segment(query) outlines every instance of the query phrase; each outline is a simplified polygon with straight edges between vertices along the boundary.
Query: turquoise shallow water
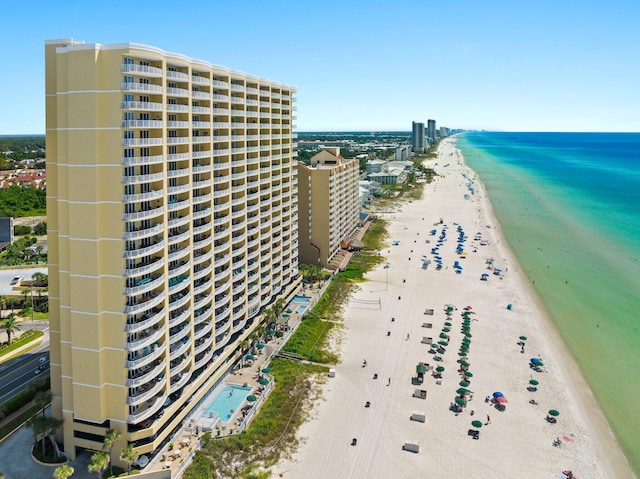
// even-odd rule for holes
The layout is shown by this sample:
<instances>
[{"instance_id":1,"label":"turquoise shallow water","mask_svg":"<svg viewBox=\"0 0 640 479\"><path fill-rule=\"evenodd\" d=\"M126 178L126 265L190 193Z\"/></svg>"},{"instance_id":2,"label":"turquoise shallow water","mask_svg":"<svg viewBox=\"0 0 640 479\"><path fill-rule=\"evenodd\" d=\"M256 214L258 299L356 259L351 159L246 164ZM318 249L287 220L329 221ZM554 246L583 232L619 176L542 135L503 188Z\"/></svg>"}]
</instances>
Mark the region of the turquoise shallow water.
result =
<instances>
[{"instance_id":1,"label":"turquoise shallow water","mask_svg":"<svg viewBox=\"0 0 640 479\"><path fill-rule=\"evenodd\" d=\"M456 141L469 166L475 170L486 187L497 218L511 247L548 310L565 343L581 369L636 474L640 476L640 400L640 274L640 134L578 133L482 133L467 133Z\"/></svg>"}]
</instances>

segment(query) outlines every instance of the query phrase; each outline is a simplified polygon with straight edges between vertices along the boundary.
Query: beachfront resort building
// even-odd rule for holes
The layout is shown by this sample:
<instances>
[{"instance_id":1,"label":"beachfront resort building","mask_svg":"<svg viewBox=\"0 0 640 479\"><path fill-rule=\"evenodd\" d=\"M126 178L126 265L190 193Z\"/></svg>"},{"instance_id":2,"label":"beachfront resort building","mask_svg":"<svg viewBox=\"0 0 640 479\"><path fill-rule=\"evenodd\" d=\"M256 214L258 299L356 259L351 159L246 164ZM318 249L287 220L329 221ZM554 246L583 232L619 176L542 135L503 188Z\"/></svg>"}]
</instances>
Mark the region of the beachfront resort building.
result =
<instances>
[{"instance_id":1,"label":"beachfront resort building","mask_svg":"<svg viewBox=\"0 0 640 479\"><path fill-rule=\"evenodd\" d=\"M413 152L418 153L423 153L426 149L425 127L424 123L414 121L412 124L411 145Z\"/></svg>"},{"instance_id":2,"label":"beachfront resort building","mask_svg":"<svg viewBox=\"0 0 640 479\"><path fill-rule=\"evenodd\" d=\"M300 264L310 264L326 267L341 249L341 242L352 234L357 227L359 218L359 161L355 159L348 160L340 156L340 148L327 147L312 157L309 165L298 163L299 205L300 209L299 224L300 247Z\"/></svg>"},{"instance_id":3,"label":"beachfront resort building","mask_svg":"<svg viewBox=\"0 0 640 479\"><path fill-rule=\"evenodd\" d=\"M436 121L430 118L427 122L427 136L431 144L435 143L436 139Z\"/></svg>"},{"instance_id":4,"label":"beachfront resort building","mask_svg":"<svg viewBox=\"0 0 640 479\"><path fill-rule=\"evenodd\" d=\"M54 416L63 419L64 449L73 459L81 449L101 450L106 430L115 428L122 436L113 448L114 452L131 443L139 454L152 453L166 444L206 393L223 378L241 355L240 345L261 323L261 311L278 298L290 296L298 284L297 179L294 126L295 88L145 45L125 43L107 45L85 44L68 39L46 41L46 121L52 409Z\"/></svg>"}]
</instances>

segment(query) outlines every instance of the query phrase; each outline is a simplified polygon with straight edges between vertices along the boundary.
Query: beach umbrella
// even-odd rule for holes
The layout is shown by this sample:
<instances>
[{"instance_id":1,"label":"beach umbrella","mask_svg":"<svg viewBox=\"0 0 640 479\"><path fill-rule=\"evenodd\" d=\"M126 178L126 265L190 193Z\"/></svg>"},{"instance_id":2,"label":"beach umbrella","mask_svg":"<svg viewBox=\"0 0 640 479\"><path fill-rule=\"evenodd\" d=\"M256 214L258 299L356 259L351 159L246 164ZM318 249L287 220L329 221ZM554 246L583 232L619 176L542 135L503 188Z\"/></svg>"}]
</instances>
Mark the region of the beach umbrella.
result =
<instances>
[{"instance_id":1,"label":"beach umbrella","mask_svg":"<svg viewBox=\"0 0 640 479\"><path fill-rule=\"evenodd\" d=\"M500 404L504 404L508 403L508 401L505 397L501 396L496 398L496 401L500 403Z\"/></svg>"},{"instance_id":2,"label":"beach umbrella","mask_svg":"<svg viewBox=\"0 0 640 479\"><path fill-rule=\"evenodd\" d=\"M446 352L444 348L440 347L437 350L438 353L440 354L444 354Z\"/></svg>"},{"instance_id":3,"label":"beach umbrella","mask_svg":"<svg viewBox=\"0 0 640 479\"><path fill-rule=\"evenodd\" d=\"M470 378L468 377L473 377L473 374L471 372L467 371L463 373L465 377Z\"/></svg>"},{"instance_id":4,"label":"beach umbrella","mask_svg":"<svg viewBox=\"0 0 640 479\"><path fill-rule=\"evenodd\" d=\"M267 329L267 333L271 335L273 335L277 332L273 329L269 329L268 331Z\"/></svg>"},{"instance_id":5,"label":"beach umbrella","mask_svg":"<svg viewBox=\"0 0 640 479\"><path fill-rule=\"evenodd\" d=\"M449 337L444 333L440 333L439 337L442 339L446 339Z\"/></svg>"},{"instance_id":6,"label":"beach umbrella","mask_svg":"<svg viewBox=\"0 0 640 479\"><path fill-rule=\"evenodd\" d=\"M460 348L463 351L468 351L469 347L468 345L464 344L462 344Z\"/></svg>"},{"instance_id":7,"label":"beach umbrella","mask_svg":"<svg viewBox=\"0 0 640 479\"><path fill-rule=\"evenodd\" d=\"M443 346L448 346L449 343L446 341L442 340L437 343Z\"/></svg>"},{"instance_id":8,"label":"beach umbrella","mask_svg":"<svg viewBox=\"0 0 640 479\"><path fill-rule=\"evenodd\" d=\"M467 401L459 397L456 397L455 399L455 403L461 406L465 406L467 405Z\"/></svg>"},{"instance_id":9,"label":"beach umbrella","mask_svg":"<svg viewBox=\"0 0 640 479\"><path fill-rule=\"evenodd\" d=\"M260 378L258 381L259 384L264 385L268 384L269 382L270 381L266 378Z\"/></svg>"},{"instance_id":10,"label":"beach umbrella","mask_svg":"<svg viewBox=\"0 0 640 479\"><path fill-rule=\"evenodd\" d=\"M286 309L286 311L285 312L290 314L290 313L294 312L290 309Z\"/></svg>"},{"instance_id":11,"label":"beach umbrella","mask_svg":"<svg viewBox=\"0 0 640 479\"><path fill-rule=\"evenodd\" d=\"M456 393L460 395L463 395L468 393L468 390L465 388L460 388L456 390Z\"/></svg>"},{"instance_id":12,"label":"beach umbrella","mask_svg":"<svg viewBox=\"0 0 640 479\"><path fill-rule=\"evenodd\" d=\"M472 426L478 428L482 427L483 423L482 422L478 420L475 420L471 422Z\"/></svg>"},{"instance_id":13,"label":"beach umbrella","mask_svg":"<svg viewBox=\"0 0 640 479\"><path fill-rule=\"evenodd\" d=\"M525 336L521 336L518 338L522 341L526 341L527 339L527 337Z\"/></svg>"},{"instance_id":14,"label":"beach umbrella","mask_svg":"<svg viewBox=\"0 0 640 479\"><path fill-rule=\"evenodd\" d=\"M443 366L440 366L436 367L436 371L438 372L442 372L446 370L445 369Z\"/></svg>"},{"instance_id":15,"label":"beach umbrella","mask_svg":"<svg viewBox=\"0 0 640 479\"><path fill-rule=\"evenodd\" d=\"M504 397L504 394L502 392L498 391L497 391L493 393L493 397L495 398L500 397Z\"/></svg>"},{"instance_id":16,"label":"beach umbrella","mask_svg":"<svg viewBox=\"0 0 640 479\"><path fill-rule=\"evenodd\" d=\"M540 383L536 380L533 380L533 379L529 381L529 384L533 386L536 386Z\"/></svg>"},{"instance_id":17,"label":"beach umbrella","mask_svg":"<svg viewBox=\"0 0 640 479\"><path fill-rule=\"evenodd\" d=\"M459 364L464 367L469 367L470 365L467 361L463 360L459 360Z\"/></svg>"},{"instance_id":18,"label":"beach umbrella","mask_svg":"<svg viewBox=\"0 0 640 479\"><path fill-rule=\"evenodd\" d=\"M267 367L266 367L262 369L262 373L269 374L271 371L271 369Z\"/></svg>"},{"instance_id":19,"label":"beach umbrella","mask_svg":"<svg viewBox=\"0 0 640 479\"><path fill-rule=\"evenodd\" d=\"M457 354L462 357L468 356L467 355L467 353L463 351L461 351Z\"/></svg>"},{"instance_id":20,"label":"beach umbrella","mask_svg":"<svg viewBox=\"0 0 640 479\"><path fill-rule=\"evenodd\" d=\"M443 327L442 330L442 332L450 332L450 328L446 327Z\"/></svg>"},{"instance_id":21,"label":"beach umbrella","mask_svg":"<svg viewBox=\"0 0 640 479\"><path fill-rule=\"evenodd\" d=\"M255 356L252 354L248 354L244 357L246 358L244 359L251 360L255 359Z\"/></svg>"},{"instance_id":22,"label":"beach umbrella","mask_svg":"<svg viewBox=\"0 0 640 479\"><path fill-rule=\"evenodd\" d=\"M461 382L460 380L459 386L466 388L471 384L467 381L463 380Z\"/></svg>"},{"instance_id":23,"label":"beach umbrella","mask_svg":"<svg viewBox=\"0 0 640 479\"><path fill-rule=\"evenodd\" d=\"M552 409L553 410L549 410L548 413L551 417L552 416L556 417L560 415L559 411Z\"/></svg>"},{"instance_id":24,"label":"beach umbrella","mask_svg":"<svg viewBox=\"0 0 640 479\"><path fill-rule=\"evenodd\" d=\"M448 311L453 311L455 308L456 307L452 304L445 304L445 309Z\"/></svg>"},{"instance_id":25,"label":"beach umbrella","mask_svg":"<svg viewBox=\"0 0 640 479\"><path fill-rule=\"evenodd\" d=\"M257 399L258 398L254 395L250 395L246 397L247 401L251 402L255 402Z\"/></svg>"},{"instance_id":26,"label":"beach umbrella","mask_svg":"<svg viewBox=\"0 0 640 479\"><path fill-rule=\"evenodd\" d=\"M473 335L469 332L466 332L465 335L466 337L471 338L472 336Z\"/></svg>"},{"instance_id":27,"label":"beach umbrella","mask_svg":"<svg viewBox=\"0 0 640 479\"><path fill-rule=\"evenodd\" d=\"M542 360L539 358L535 358L535 357L530 359L530 362L535 365L543 365Z\"/></svg>"},{"instance_id":28,"label":"beach umbrella","mask_svg":"<svg viewBox=\"0 0 640 479\"><path fill-rule=\"evenodd\" d=\"M259 343L255 346L259 349L263 349L265 346L264 344L260 343Z\"/></svg>"},{"instance_id":29,"label":"beach umbrella","mask_svg":"<svg viewBox=\"0 0 640 479\"><path fill-rule=\"evenodd\" d=\"M452 325L452 323L450 322L446 322L445 321L444 326L451 327Z\"/></svg>"}]
</instances>

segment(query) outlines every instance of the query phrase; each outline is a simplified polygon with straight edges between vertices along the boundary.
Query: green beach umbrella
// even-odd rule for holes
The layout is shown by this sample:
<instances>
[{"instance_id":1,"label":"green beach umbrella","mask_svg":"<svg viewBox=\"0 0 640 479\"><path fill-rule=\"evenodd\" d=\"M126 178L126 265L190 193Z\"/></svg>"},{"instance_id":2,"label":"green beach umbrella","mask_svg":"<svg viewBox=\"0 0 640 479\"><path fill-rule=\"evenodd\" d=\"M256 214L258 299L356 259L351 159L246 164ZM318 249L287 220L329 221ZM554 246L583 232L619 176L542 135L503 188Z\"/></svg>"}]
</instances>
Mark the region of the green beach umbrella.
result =
<instances>
[{"instance_id":1,"label":"green beach umbrella","mask_svg":"<svg viewBox=\"0 0 640 479\"><path fill-rule=\"evenodd\" d=\"M447 327L443 327L442 329L442 333L443 332L445 333L450 332L450 328Z\"/></svg>"},{"instance_id":2,"label":"green beach umbrella","mask_svg":"<svg viewBox=\"0 0 640 479\"><path fill-rule=\"evenodd\" d=\"M262 369L262 373L269 374L271 371L271 369L267 367L266 367Z\"/></svg>"},{"instance_id":3,"label":"green beach umbrella","mask_svg":"<svg viewBox=\"0 0 640 479\"><path fill-rule=\"evenodd\" d=\"M483 423L481 421L475 420L471 422L472 426L478 428L482 427Z\"/></svg>"},{"instance_id":4,"label":"green beach umbrella","mask_svg":"<svg viewBox=\"0 0 640 479\"><path fill-rule=\"evenodd\" d=\"M527 337L525 336L521 336L518 338L522 341L526 341L527 339Z\"/></svg>"},{"instance_id":5,"label":"green beach umbrella","mask_svg":"<svg viewBox=\"0 0 640 479\"><path fill-rule=\"evenodd\" d=\"M259 343L255 346L259 349L263 349L265 346L264 344L260 343Z\"/></svg>"},{"instance_id":6,"label":"green beach umbrella","mask_svg":"<svg viewBox=\"0 0 640 479\"><path fill-rule=\"evenodd\" d=\"M468 393L468 390L465 388L460 388L456 390L456 393L460 395L463 395Z\"/></svg>"},{"instance_id":7,"label":"green beach umbrella","mask_svg":"<svg viewBox=\"0 0 640 479\"><path fill-rule=\"evenodd\" d=\"M442 339L447 339L447 335L443 333L440 333L439 337Z\"/></svg>"},{"instance_id":8,"label":"green beach umbrella","mask_svg":"<svg viewBox=\"0 0 640 479\"><path fill-rule=\"evenodd\" d=\"M464 374L465 377L470 378L468 377L473 377L473 374L471 372L467 371Z\"/></svg>"},{"instance_id":9,"label":"green beach umbrella","mask_svg":"<svg viewBox=\"0 0 640 479\"><path fill-rule=\"evenodd\" d=\"M446 341L442 340L443 341L440 341L437 343L443 346L447 346L450 344Z\"/></svg>"},{"instance_id":10,"label":"green beach umbrella","mask_svg":"<svg viewBox=\"0 0 640 479\"><path fill-rule=\"evenodd\" d=\"M470 339L465 337L464 339L463 337L462 344L467 344L468 346L471 342L471 340Z\"/></svg>"},{"instance_id":11,"label":"green beach umbrella","mask_svg":"<svg viewBox=\"0 0 640 479\"><path fill-rule=\"evenodd\" d=\"M268 384L269 382L270 381L266 378L261 378L258 380L259 384L264 385Z\"/></svg>"},{"instance_id":12,"label":"green beach umbrella","mask_svg":"<svg viewBox=\"0 0 640 479\"><path fill-rule=\"evenodd\" d=\"M252 354L248 354L244 357L246 358L244 359L251 360L255 359L255 356Z\"/></svg>"},{"instance_id":13,"label":"green beach umbrella","mask_svg":"<svg viewBox=\"0 0 640 479\"><path fill-rule=\"evenodd\" d=\"M457 354L462 357L466 357L467 355L467 353L463 351L461 351Z\"/></svg>"},{"instance_id":14,"label":"green beach umbrella","mask_svg":"<svg viewBox=\"0 0 640 479\"><path fill-rule=\"evenodd\" d=\"M440 354L444 354L446 352L444 348L440 347L437 350L438 353Z\"/></svg>"},{"instance_id":15,"label":"green beach umbrella","mask_svg":"<svg viewBox=\"0 0 640 479\"><path fill-rule=\"evenodd\" d=\"M277 332L273 329L268 329L267 332L268 334L273 335Z\"/></svg>"},{"instance_id":16,"label":"green beach umbrella","mask_svg":"<svg viewBox=\"0 0 640 479\"><path fill-rule=\"evenodd\" d=\"M459 360L459 364L464 367L469 367L470 365L467 361L463 360Z\"/></svg>"},{"instance_id":17,"label":"green beach umbrella","mask_svg":"<svg viewBox=\"0 0 640 479\"><path fill-rule=\"evenodd\" d=\"M286 309L285 313L286 312L287 313L291 313L294 312L290 309Z\"/></svg>"},{"instance_id":18,"label":"green beach umbrella","mask_svg":"<svg viewBox=\"0 0 640 479\"><path fill-rule=\"evenodd\" d=\"M246 397L247 401L251 402L255 402L257 399L258 398L254 395L250 395Z\"/></svg>"},{"instance_id":19,"label":"green beach umbrella","mask_svg":"<svg viewBox=\"0 0 640 479\"><path fill-rule=\"evenodd\" d=\"M467 405L467 401L459 397L456 397L455 399L455 403L461 406L465 406Z\"/></svg>"},{"instance_id":20,"label":"green beach umbrella","mask_svg":"<svg viewBox=\"0 0 640 479\"><path fill-rule=\"evenodd\" d=\"M445 307L446 310L449 311L453 311L455 308L456 307L452 304L446 304Z\"/></svg>"},{"instance_id":21,"label":"green beach umbrella","mask_svg":"<svg viewBox=\"0 0 640 479\"><path fill-rule=\"evenodd\" d=\"M536 380L533 380L533 379L529 381L529 384L535 386L536 386L540 383Z\"/></svg>"},{"instance_id":22,"label":"green beach umbrella","mask_svg":"<svg viewBox=\"0 0 640 479\"><path fill-rule=\"evenodd\" d=\"M468 345L464 344L462 344L460 348L463 351L468 351L469 347Z\"/></svg>"},{"instance_id":23,"label":"green beach umbrella","mask_svg":"<svg viewBox=\"0 0 640 479\"><path fill-rule=\"evenodd\" d=\"M460 380L459 386L464 387L462 388L466 388L471 384L468 381L462 380L461 382Z\"/></svg>"},{"instance_id":24,"label":"green beach umbrella","mask_svg":"<svg viewBox=\"0 0 640 479\"><path fill-rule=\"evenodd\" d=\"M452 325L452 323L450 322L446 322L445 321L444 326L451 327Z\"/></svg>"},{"instance_id":25,"label":"green beach umbrella","mask_svg":"<svg viewBox=\"0 0 640 479\"><path fill-rule=\"evenodd\" d=\"M471 338L472 336L473 335L469 332L466 332L465 335L466 337Z\"/></svg>"},{"instance_id":26,"label":"green beach umbrella","mask_svg":"<svg viewBox=\"0 0 640 479\"><path fill-rule=\"evenodd\" d=\"M436 371L438 372L442 372L446 370L445 369L443 366L440 366L436 367Z\"/></svg>"},{"instance_id":27,"label":"green beach umbrella","mask_svg":"<svg viewBox=\"0 0 640 479\"><path fill-rule=\"evenodd\" d=\"M559 411L552 409L553 410L549 410L548 413L550 415L556 417L560 415Z\"/></svg>"}]
</instances>

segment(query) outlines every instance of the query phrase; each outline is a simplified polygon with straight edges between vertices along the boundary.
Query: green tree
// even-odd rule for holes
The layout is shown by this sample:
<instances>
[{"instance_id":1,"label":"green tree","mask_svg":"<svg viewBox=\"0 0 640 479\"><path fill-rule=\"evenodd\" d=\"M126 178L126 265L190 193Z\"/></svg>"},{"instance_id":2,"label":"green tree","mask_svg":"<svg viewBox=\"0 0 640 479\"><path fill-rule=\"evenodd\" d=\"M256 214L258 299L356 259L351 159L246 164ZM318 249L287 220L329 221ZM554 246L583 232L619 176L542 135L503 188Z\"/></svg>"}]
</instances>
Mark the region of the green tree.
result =
<instances>
[{"instance_id":1,"label":"green tree","mask_svg":"<svg viewBox=\"0 0 640 479\"><path fill-rule=\"evenodd\" d=\"M101 479L103 471L108 467L109 461L109 456L107 452L101 451L95 451L90 458L90 463L88 466L88 472L96 472L98 479Z\"/></svg>"},{"instance_id":2,"label":"green tree","mask_svg":"<svg viewBox=\"0 0 640 479\"><path fill-rule=\"evenodd\" d=\"M45 456L45 444L46 432L50 429L50 425L48 417L37 415L31 418L27 423L27 427L31 429L34 440L34 446L36 446L39 440L41 440L42 452L42 458L46 457Z\"/></svg>"},{"instance_id":3,"label":"green tree","mask_svg":"<svg viewBox=\"0 0 640 479\"><path fill-rule=\"evenodd\" d=\"M58 467L54 470L53 475L54 479L67 479L72 476L74 472L74 468L70 466L65 464Z\"/></svg>"},{"instance_id":4,"label":"green tree","mask_svg":"<svg viewBox=\"0 0 640 479\"><path fill-rule=\"evenodd\" d=\"M45 222L41 222L34 226L33 233L37 236L43 236L47 234L47 223Z\"/></svg>"},{"instance_id":5,"label":"green tree","mask_svg":"<svg viewBox=\"0 0 640 479\"><path fill-rule=\"evenodd\" d=\"M113 475L112 464L112 451L115 444L121 437L121 433L119 431L112 429L108 429L105 434L103 445L103 451L107 451L109 455L109 459L110 475Z\"/></svg>"},{"instance_id":6,"label":"green tree","mask_svg":"<svg viewBox=\"0 0 640 479\"><path fill-rule=\"evenodd\" d=\"M15 225L14 228L14 235L19 236L21 236L30 235L32 231L31 227L23 225Z\"/></svg>"},{"instance_id":7,"label":"green tree","mask_svg":"<svg viewBox=\"0 0 640 479\"><path fill-rule=\"evenodd\" d=\"M46 407L51 403L52 396L50 391L40 391L35 395L34 400L35 404L42 410L42 416L45 416Z\"/></svg>"},{"instance_id":8,"label":"green tree","mask_svg":"<svg viewBox=\"0 0 640 479\"><path fill-rule=\"evenodd\" d=\"M11 335L16 332L19 331L21 326L18 322L18 318L12 313L8 317L3 320L0 326L7 334L8 339L7 344L11 342Z\"/></svg>"},{"instance_id":9,"label":"green tree","mask_svg":"<svg viewBox=\"0 0 640 479\"><path fill-rule=\"evenodd\" d=\"M131 472L131 465L138 459L139 455L134 449L132 445L128 445L122 449L119 457L121 461L125 462L127 465L127 471L129 475Z\"/></svg>"}]
</instances>

